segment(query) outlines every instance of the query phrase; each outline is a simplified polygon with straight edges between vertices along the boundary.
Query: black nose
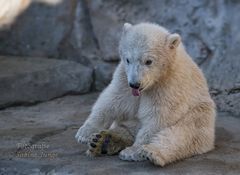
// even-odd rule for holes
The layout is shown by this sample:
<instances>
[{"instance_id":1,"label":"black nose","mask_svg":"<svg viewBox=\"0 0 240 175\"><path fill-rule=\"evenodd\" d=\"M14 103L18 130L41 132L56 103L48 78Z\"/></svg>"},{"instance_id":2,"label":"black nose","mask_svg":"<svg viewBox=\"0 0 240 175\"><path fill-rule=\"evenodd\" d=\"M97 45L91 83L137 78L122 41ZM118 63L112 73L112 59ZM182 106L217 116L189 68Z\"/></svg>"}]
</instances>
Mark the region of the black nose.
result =
<instances>
[{"instance_id":1,"label":"black nose","mask_svg":"<svg viewBox=\"0 0 240 175\"><path fill-rule=\"evenodd\" d=\"M130 87L135 89L139 89L140 85L140 83L129 83L129 85Z\"/></svg>"}]
</instances>

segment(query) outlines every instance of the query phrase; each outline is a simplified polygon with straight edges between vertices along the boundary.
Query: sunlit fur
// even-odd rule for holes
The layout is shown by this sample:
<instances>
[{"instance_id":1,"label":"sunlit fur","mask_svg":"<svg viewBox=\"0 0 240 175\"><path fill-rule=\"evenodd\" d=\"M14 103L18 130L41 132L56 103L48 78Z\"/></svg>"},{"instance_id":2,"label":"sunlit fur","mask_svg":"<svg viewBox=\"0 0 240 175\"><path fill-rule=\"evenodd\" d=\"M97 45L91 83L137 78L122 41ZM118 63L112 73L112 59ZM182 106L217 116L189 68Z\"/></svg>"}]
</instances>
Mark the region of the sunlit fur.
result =
<instances>
[{"instance_id":1,"label":"sunlit fur","mask_svg":"<svg viewBox=\"0 0 240 175\"><path fill-rule=\"evenodd\" d=\"M22 11L28 7L31 1L29 0L0 0L0 27L5 27L13 23L15 19Z\"/></svg>"},{"instance_id":2,"label":"sunlit fur","mask_svg":"<svg viewBox=\"0 0 240 175\"><path fill-rule=\"evenodd\" d=\"M29 7L32 2L36 2L45 3L48 5L56 5L62 1L63 0L0 0L0 28L7 27L8 27L15 22L16 18L25 10Z\"/></svg>"},{"instance_id":3,"label":"sunlit fur","mask_svg":"<svg viewBox=\"0 0 240 175\"><path fill-rule=\"evenodd\" d=\"M215 105L209 94L206 81L201 71L186 52L178 34L171 34L165 29L157 25L148 23L143 23L132 26L129 24L124 25L123 32L119 48L121 60L113 76L113 80L109 85L101 94L93 107L90 115L84 124L77 132L76 137L79 142L86 143L91 134L109 128L119 130L127 127L129 129L122 133L122 137L128 137L127 131L134 136L134 144L120 152L120 158L124 160L130 160L139 161L148 159L153 163L157 165L163 166L174 161L210 151L214 148L215 109ZM131 94L131 89L128 85L128 80L135 76L141 81L141 85L143 89L140 96L136 97ZM130 64L138 64L137 72L129 71L129 66L125 61L129 58ZM143 64L145 59L152 59L153 63L149 66ZM114 126L110 127L114 121Z\"/></svg>"}]
</instances>

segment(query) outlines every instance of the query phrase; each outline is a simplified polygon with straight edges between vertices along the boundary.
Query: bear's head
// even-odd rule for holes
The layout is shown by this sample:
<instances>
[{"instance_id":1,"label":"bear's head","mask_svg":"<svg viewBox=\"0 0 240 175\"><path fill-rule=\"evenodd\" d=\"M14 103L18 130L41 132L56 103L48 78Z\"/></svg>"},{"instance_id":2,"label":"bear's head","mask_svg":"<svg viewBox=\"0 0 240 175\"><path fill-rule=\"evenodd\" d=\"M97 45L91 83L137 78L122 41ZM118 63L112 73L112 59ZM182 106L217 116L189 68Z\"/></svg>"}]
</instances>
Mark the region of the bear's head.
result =
<instances>
[{"instance_id":1,"label":"bear's head","mask_svg":"<svg viewBox=\"0 0 240 175\"><path fill-rule=\"evenodd\" d=\"M178 47L181 42L181 37L177 34L171 34L164 28L156 24L146 23L141 23L136 25L132 25L128 23L125 23L123 29L122 35L119 46L119 51L121 59L125 66L125 70L127 77L129 86L132 88L132 92L134 96L139 96L141 90L145 90L153 86L157 82L161 81L161 80L167 73L170 66L174 60Z\"/></svg>"}]
</instances>

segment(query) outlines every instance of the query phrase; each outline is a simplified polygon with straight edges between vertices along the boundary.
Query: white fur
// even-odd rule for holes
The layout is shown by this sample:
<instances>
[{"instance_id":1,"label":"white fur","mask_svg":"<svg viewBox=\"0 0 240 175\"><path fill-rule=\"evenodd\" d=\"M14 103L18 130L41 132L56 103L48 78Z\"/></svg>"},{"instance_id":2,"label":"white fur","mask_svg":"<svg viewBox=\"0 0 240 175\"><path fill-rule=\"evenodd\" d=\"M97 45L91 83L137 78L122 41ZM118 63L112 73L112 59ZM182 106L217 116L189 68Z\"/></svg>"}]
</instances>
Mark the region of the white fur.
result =
<instances>
[{"instance_id":1,"label":"white fur","mask_svg":"<svg viewBox=\"0 0 240 175\"><path fill-rule=\"evenodd\" d=\"M134 25L127 24L127 30L125 25L119 48L121 60L113 76L113 80L110 84L101 94L93 107L90 115L84 124L77 132L76 138L79 142L86 143L91 134L107 129L111 126L113 122L118 122L131 120L136 122L128 125L132 134L135 134L133 145L120 152L120 158L124 160L130 160L139 161L148 159L155 164L163 166L171 162L198 154L204 153L214 148L215 105L209 94L206 81L201 71L188 55L185 50L178 34L171 34L164 28L155 24L145 23ZM127 84L134 79L140 82L142 91L140 96L136 97L131 94L131 89ZM144 64L147 59L152 59L152 64L148 66ZM130 64L125 61L129 58Z\"/></svg>"}]
</instances>

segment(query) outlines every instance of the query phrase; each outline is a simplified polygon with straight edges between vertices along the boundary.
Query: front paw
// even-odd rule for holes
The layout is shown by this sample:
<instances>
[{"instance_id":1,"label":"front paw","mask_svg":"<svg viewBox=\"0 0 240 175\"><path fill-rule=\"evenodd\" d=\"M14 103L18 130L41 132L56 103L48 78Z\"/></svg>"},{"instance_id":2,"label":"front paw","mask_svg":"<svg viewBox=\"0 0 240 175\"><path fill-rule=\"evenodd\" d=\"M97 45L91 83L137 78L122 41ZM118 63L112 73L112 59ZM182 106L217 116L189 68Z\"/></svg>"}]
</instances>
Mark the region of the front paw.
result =
<instances>
[{"instance_id":1,"label":"front paw","mask_svg":"<svg viewBox=\"0 0 240 175\"><path fill-rule=\"evenodd\" d=\"M97 129L92 127L88 125L83 125L83 126L79 128L78 132L76 133L75 137L78 142L83 144L87 144L89 140L89 138L93 133L97 132Z\"/></svg>"},{"instance_id":2,"label":"front paw","mask_svg":"<svg viewBox=\"0 0 240 175\"><path fill-rule=\"evenodd\" d=\"M146 158L145 154L143 154L143 150L141 145L137 146L134 146L128 147L120 152L119 157L121 160L134 161L142 161L147 160L147 156Z\"/></svg>"}]
</instances>

